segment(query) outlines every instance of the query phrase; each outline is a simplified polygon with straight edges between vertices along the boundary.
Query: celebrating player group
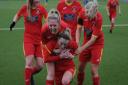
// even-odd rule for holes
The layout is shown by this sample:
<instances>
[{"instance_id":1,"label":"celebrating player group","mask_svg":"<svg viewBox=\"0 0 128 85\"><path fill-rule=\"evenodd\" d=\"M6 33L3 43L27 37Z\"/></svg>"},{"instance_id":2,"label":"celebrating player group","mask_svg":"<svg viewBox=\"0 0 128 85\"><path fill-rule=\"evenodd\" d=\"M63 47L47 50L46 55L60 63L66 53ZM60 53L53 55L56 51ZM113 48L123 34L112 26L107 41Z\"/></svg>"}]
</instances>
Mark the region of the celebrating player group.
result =
<instances>
[{"instance_id":1,"label":"celebrating player group","mask_svg":"<svg viewBox=\"0 0 128 85\"><path fill-rule=\"evenodd\" d=\"M77 81L76 85L83 85L84 79L86 74L85 73L84 69L89 61L91 65L91 69L93 85L100 85L100 78L99 71L98 73L100 63L102 58L102 54L104 46L104 35L102 31L102 24L103 22L102 15L98 10L98 2L95 0L84 0L84 6L82 6L78 0L59 0L56 8L51 8L48 13L47 10L40 4L40 0L27 0L26 4L24 4L16 14L13 19L12 23L10 25L10 31L12 31L18 20L22 17L24 18L24 29L25 29L24 33L23 48L25 59L24 77L25 85L36 85L34 81L34 75L40 72L44 66L45 64L47 68L47 72L46 81L45 85L70 85L73 78L74 78L76 71L78 71L77 77ZM108 4L107 5L107 12L110 18L111 23L111 27L110 31L112 34L112 32L114 25L116 14L116 6L119 6L118 0L109 0ZM79 62L78 67L78 69L75 68L75 64L73 60L74 57L78 57ZM80 43L80 37L84 36L84 39L82 45ZM44 24L42 24L42 19L44 19ZM84 35L81 35L82 33L82 31ZM47 2L48 4L48 0L46 0ZM119 11L120 13L120 8Z\"/></svg>"}]
</instances>

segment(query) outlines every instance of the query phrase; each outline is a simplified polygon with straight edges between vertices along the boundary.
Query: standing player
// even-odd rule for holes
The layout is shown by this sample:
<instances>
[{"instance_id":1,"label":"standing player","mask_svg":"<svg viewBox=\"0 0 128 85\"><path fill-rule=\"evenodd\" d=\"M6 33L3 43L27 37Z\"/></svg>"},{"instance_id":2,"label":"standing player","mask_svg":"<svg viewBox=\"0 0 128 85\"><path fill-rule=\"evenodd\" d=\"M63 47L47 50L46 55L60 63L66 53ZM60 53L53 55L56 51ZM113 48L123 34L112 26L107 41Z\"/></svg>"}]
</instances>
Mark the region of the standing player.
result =
<instances>
[{"instance_id":1,"label":"standing player","mask_svg":"<svg viewBox=\"0 0 128 85\"><path fill-rule=\"evenodd\" d=\"M61 21L61 18L59 12L55 9L51 9L48 14L47 22L42 28L42 38L43 48L44 62L47 62L48 57L49 58L46 54L45 52L49 52L50 54L49 48L46 46L53 41L56 41L57 39L57 35L58 37L59 33L63 32L67 27L67 24ZM46 80L46 85L54 85L54 76L55 72L53 71L55 71L54 67L54 63L53 62L49 62L45 65L47 65L47 70L48 72Z\"/></svg>"},{"instance_id":2,"label":"standing player","mask_svg":"<svg viewBox=\"0 0 128 85\"><path fill-rule=\"evenodd\" d=\"M79 2L75 0L65 0L65 1L58 3L57 8L61 15L61 19L66 22L69 26L70 30L71 28L71 33L73 40L75 40L75 36L77 25L77 23L78 15L82 7L81 6Z\"/></svg>"},{"instance_id":3,"label":"standing player","mask_svg":"<svg viewBox=\"0 0 128 85\"><path fill-rule=\"evenodd\" d=\"M80 13L78 21L78 27L76 33L76 41L79 45L80 36L82 27L84 27L84 40L83 45L76 50L76 54L79 54L80 52L79 61L78 76L77 75L78 81L78 85L83 85L84 77L86 74L85 75L84 70L88 62L92 63L91 64L91 69L92 75L93 85L100 85L100 77L98 72L100 63L101 62L101 58L104 45L104 38L102 30L102 16L100 12L98 12L97 5L97 4L91 1L90 1Z\"/></svg>"},{"instance_id":4,"label":"standing player","mask_svg":"<svg viewBox=\"0 0 128 85\"><path fill-rule=\"evenodd\" d=\"M45 19L47 16L47 12L44 7L43 7L39 4L39 0L29 0L27 4L23 5L20 10L19 10L15 16L11 25L10 26L10 31L12 31L12 29L20 18L23 17L24 17L24 24L25 28L24 35L24 39L23 43L25 59L26 64L25 65L25 85L30 85L32 81L31 80L32 75L40 71L42 68L44 64L43 62L41 46L42 46L41 41L41 34L42 20L43 16ZM33 65L33 60L37 61L36 62L35 68Z\"/></svg>"},{"instance_id":5,"label":"standing player","mask_svg":"<svg viewBox=\"0 0 128 85\"><path fill-rule=\"evenodd\" d=\"M111 34L114 28L116 16L117 8L119 12L120 15L121 13L119 3L119 1L117 0L108 0L108 2L106 8L107 14L109 17L111 24L110 31L109 31Z\"/></svg>"}]
</instances>

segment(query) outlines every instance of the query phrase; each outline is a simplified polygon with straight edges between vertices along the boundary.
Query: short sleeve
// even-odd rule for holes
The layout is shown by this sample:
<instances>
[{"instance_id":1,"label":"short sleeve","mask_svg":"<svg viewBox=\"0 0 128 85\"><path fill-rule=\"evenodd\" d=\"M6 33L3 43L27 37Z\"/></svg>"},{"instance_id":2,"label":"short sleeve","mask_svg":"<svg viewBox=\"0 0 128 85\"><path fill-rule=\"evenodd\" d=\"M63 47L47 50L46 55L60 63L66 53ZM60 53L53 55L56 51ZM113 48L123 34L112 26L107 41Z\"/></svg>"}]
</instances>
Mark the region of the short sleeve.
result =
<instances>
[{"instance_id":1,"label":"short sleeve","mask_svg":"<svg viewBox=\"0 0 128 85\"><path fill-rule=\"evenodd\" d=\"M95 26L93 26L93 27L92 30L93 28L93 33L92 34L96 36L99 36L101 34L102 30L102 17L100 13L98 17L97 15L98 20L97 18Z\"/></svg>"},{"instance_id":2,"label":"short sleeve","mask_svg":"<svg viewBox=\"0 0 128 85\"><path fill-rule=\"evenodd\" d=\"M45 19L47 18L48 13L46 9L42 6L40 4L40 8L41 12Z\"/></svg>"},{"instance_id":3,"label":"short sleeve","mask_svg":"<svg viewBox=\"0 0 128 85\"><path fill-rule=\"evenodd\" d=\"M17 14L19 18L20 17L23 16L24 13L27 8L26 4L25 6L24 4L19 10Z\"/></svg>"}]
</instances>

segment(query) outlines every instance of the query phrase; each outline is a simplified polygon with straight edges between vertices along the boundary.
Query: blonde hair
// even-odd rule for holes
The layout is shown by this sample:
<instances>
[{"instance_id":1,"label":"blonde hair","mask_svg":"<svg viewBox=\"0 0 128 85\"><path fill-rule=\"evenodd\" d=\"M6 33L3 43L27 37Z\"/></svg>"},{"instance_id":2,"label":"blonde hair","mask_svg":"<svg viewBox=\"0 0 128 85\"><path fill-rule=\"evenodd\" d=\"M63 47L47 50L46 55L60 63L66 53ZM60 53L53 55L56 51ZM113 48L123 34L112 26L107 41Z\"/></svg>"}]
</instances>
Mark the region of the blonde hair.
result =
<instances>
[{"instance_id":1,"label":"blonde hair","mask_svg":"<svg viewBox=\"0 0 128 85\"><path fill-rule=\"evenodd\" d=\"M47 20L52 19L56 19L60 24L61 18L60 14L58 10L53 8L54 9L51 9L48 13L48 15Z\"/></svg>"}]
</instances>

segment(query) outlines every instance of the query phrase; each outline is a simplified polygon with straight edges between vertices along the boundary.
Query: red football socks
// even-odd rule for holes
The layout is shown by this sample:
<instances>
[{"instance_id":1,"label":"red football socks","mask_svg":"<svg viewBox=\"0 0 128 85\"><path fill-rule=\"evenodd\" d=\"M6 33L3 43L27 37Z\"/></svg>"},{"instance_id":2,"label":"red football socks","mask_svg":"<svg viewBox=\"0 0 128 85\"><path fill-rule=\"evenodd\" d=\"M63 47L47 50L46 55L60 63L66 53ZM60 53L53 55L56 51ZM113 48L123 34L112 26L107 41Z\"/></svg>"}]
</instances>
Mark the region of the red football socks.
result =
<instances>
[{"instance_id":1,"label":"red football socks","mask_svg":"<svg viewBox=\"0 0 128 85\"><path fill-rule=\"evenodd\" d=\"M100 77L93 77L93 85L100 85Z\"/></svg>"},{"instance_id":2,"label":"red football socks","mask_svg":"<svg viewBox=\"0 0 128 85\"><path fill-rule=\"evenodd\" d=\"M31 83L30 84L31 80L32 70L31 68L25 68L25 85L30 85Z\"/></svg>"},{"instance_id":3,"label":"red football socks","mask_svg":"<svg viewBox=\"0 0 128 85\"><path fill-rule=\"evenodd\" d=\"M54 85L54 80L46 80L46 85Z\"/></svg>"},{"instance_id":4,"label":"red football socks","mask_svg":"<svg viewBox=\"0 0 128 85\"><path fill-rule=\"evenodd\" d=\"M84 76L85 73L83 72L79 72L77 78L78 84L76 85L83 85L84 78L85 74Z\"/></svg>"}]
</instances>

